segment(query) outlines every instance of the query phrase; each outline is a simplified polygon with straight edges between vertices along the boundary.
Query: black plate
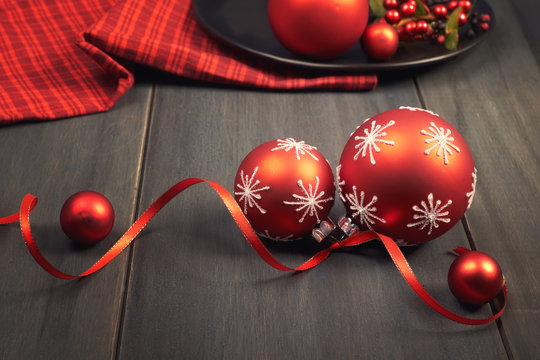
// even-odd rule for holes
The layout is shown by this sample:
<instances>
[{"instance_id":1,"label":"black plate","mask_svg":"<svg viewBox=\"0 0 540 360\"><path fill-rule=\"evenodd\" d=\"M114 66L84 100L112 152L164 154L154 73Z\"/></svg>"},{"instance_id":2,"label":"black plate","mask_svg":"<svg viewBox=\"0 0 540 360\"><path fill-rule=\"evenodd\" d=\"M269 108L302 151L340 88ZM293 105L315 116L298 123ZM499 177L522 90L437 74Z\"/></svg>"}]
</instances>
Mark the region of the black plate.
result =
<instances>
[{"instance_id":1,"label":"black plate","mask_svg":"<svg viewBox=\"0 0 540 360\"><path fill-rule=\"evenodd\" d=\"M409 42L399 48L397 52L389 62L376 62L370 61L362 49L359 43L346 53L338 58L330 61L316 61L298 56L290 52L281 45L272 33L267 16L267 0L193 0L194 10L199 21L204 27L226 42L244 50L276 61L299 66L317 69L353 71L374 71L403 69L436 63L456 56L469 50L483 40L494 26L495 16L490 6L483 0L477 0L474 10L491 16L490 30L470 38L465 35L468 25L464 26L460 31L460 47L454 51L448 51L441 45L433 45L426 41Z\"/></svg>"}]
</instances>

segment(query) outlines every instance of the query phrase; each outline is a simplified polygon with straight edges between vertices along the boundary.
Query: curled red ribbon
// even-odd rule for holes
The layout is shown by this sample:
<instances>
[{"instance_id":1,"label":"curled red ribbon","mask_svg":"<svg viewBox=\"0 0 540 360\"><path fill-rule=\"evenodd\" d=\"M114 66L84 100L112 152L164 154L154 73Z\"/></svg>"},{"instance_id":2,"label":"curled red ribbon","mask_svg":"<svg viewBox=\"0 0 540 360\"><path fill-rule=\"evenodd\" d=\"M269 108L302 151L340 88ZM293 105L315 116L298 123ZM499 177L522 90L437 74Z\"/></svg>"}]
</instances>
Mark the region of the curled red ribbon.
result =
<instances>
[{"instance_id":1,"label":"curled red ribbon","mask_svg":"<svg viewBox=\"0 0 540 360\"><path fill-rule=\"evenodd\" d=\"M72 275L64 273L57 269L47 261L39 250L32 235L30 225L30 213L37 204L37 198L30 194L26 195L21 204L19 212L0 219L0 225L19 221L23 238L31 254L39 265L53 276L63 279L71 279L88 276L99 270L111 261L129 245L155 215L171 200L187 188L201 182L208 184L218 194L247 240L263 260L271 266L282 271L303 271L314 267L326 259L332 251L341 248L359 245L377 239L381 240L398 270L416 294L428 305L437 312L451 320L468 325L479 325L491 322L500 317L505 308L508 296L506 286L502 286L505 298L503 306L497 313L490 317L481 319L467 318L454 313L444 307L433 298L421 284L416 277L400 249L391 238L373 231L365 231L357 233L320 251L301 265L295 268L288 267L280 263L263 244L253 229L234 198L220 185L214 182L196 178L187 178L177 183L160 196L131 226L113 246L95 263L89 269L78 275ZM462 253L470 250L459 247L456 252Z\"/></svg>"}]
</instances>

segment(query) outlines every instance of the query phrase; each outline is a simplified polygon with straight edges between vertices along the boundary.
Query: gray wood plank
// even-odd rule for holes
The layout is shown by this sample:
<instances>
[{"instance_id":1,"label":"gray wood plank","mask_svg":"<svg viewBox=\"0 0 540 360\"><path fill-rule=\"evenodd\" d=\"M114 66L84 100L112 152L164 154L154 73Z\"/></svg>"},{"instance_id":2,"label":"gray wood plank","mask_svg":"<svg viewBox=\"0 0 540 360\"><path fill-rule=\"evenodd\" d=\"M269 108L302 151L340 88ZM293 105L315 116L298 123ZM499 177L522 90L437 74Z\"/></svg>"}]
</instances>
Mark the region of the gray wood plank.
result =
<instances>
[{"instance_id":1,"label":"gray wood plank","mask_svg":"<svg viewBox=\"0 0 540 360\"><path fill-rule=\"evenodd\" d=\"M170 358L207 359L345 358L396 359L477 358L504 359L506 355L495 324L474 328L451 322L432 311L409 289L380 244L369 244L354 250L336 253L316 268L299 274L282 273L266 265L243 238L216 195L207 187L198 185L176 199L158 215L133 245L134 259L129 283L125 320L119 349L120 359ZM404 105L419 106L414 85L410 79L382 83L376 91L365 93L333 92L286 93L224 89L200 86L167 85L158 87L151 125L141 204L141 209L147 206L171 185L183 178L194 176L216 181L231 189L237 167L244 156L259 143L276 138L293 137L317 146L334 167L351 131L366 118L382 111ZM443 304L462 314L480 317L490 314L488 306L474 312L459 305L446 286L446 273L453 257L446 252L457 245L468 246L462 227L458 226L441 238L407 253L407 257L422 282ZM315 251L310 242L270 245L276 256L289 265L298 265ZM334 218L344 212L338 204L334 211Z\"/></svg>"},{"instance_id":2,"label":"gray wood plank","mask_svg":"<svg viewBox=\"0 0 540 360\"><path fill-rule=\"evenodd\" d=\"M523 7L528 2L520 1L515 5L502 1L491 1L497 17L497 25L492 35L474 52L447 65L446 71L426 73L419 77L418 81L428 107L436 109L450 121L455 123L469 144L478 169L478 184L475 201L468 213L472 234L479 249L491 254L498 260L507 278L510 300L507 310L502 319L504 335L508 339L510 351L516 358L525 359L537 358L540 351L538 336L540 332L540 284L538 279L540 251L538 245L540 223L537 218L540 213L540 147L538 143L540 128L538 121L540 117L540 74L537 61L538 49L530 41L531 34L521 31L521 26L526 29L537 24L529 17L522 17L523 11L532 11ZM516 12L514 7L519 7L522 11Z\"/></svg>"},{"instance_id":3,"label":"gray wood plank","mask_svg":"<svg viewBox=\"0 0 540 360\"><path fill-rule=\"evenodd\" d=\"M64 120L20 125L0 128L0 161L2 168L0 175L1 202L0 212L3 216L16 212L24 195L29 192L39 197L39 204L30 217L36 241L46 258L61 270L74 274L82 272L99 259L131 222L134 213L143 142L149 104L150 86L144 85L133 88L110 112ZM17 224L0 226L0 272L2 276L0 287L0 359L105 359L114 357L122 305L128 254L123 254L103 271L83 280L66 281L54 278L39 267L28 252ZM60 209L64 201L75 192L89 189L99 191L107 196L115 207L116 221L112 234L97 246L85 249L74 246L62 232L59 222Z\"/></svg>"}]
</instances>

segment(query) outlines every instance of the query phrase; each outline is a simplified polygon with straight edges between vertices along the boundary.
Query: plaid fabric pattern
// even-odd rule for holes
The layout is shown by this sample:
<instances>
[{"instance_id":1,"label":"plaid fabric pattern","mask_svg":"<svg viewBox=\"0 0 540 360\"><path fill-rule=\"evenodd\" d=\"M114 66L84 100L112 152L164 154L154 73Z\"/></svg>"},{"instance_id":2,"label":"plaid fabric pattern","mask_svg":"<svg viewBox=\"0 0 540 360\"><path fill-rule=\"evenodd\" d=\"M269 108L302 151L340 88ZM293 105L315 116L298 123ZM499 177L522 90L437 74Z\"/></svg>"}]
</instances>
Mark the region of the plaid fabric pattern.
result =
<instances>
[{"instance_id":1,"label":"plaid fabric pattern","mask_svg":"<svg viewBox=\"0 0 540 360\"><path fill-rule=\"evenodd\" d=\"M372 75L311 72L278 64L240 51L220 42L200 27L196 20L189 0L0 0L0 123L5 124L22 120L38 120L60 118L108 110L134 84L133 74L120 64L125 60L146 65L189 78L210 82L243 86L282 89L330 89L367 90L376 87L377 77Z\"/></svg>"}]
</instances>

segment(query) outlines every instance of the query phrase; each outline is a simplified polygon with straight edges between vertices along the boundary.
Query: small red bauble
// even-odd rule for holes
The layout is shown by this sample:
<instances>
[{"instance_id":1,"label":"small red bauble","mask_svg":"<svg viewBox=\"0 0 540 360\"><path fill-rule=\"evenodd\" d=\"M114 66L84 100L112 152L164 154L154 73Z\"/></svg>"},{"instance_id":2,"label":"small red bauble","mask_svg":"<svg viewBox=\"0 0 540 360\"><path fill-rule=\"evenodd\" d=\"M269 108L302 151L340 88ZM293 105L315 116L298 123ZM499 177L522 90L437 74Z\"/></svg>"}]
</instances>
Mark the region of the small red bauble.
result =
<instances>
[{"instance_id":1,"label":"small red bauble","mask_svg":"<svg viewBox=\"0 0 540 360\"><path fill-rule=\"evenodd\" d=\"M388 22L389 23L394 24L398 23L401 17L399 12L397 10L391 9L392 10L388 10L385 14L385 18Z\"/></svg>"},{"instance_id":2,"label":"small red bauble","mask_svg":"<svg viewBox=\"0 0 540 360\"><path fill-rule=\"evenodd\" d=\"M452 11L458 7L459 5L458 1L453 0L448 3L448 10Z\"/></svg>"},{"instance_id":3,"label":"small red bauble","mask_svg":"<svg viewBox=\"0 0 540 360\"><path fill-rule=\"evenodd\" d=\"M388 10L397 8L398 4L398 0L384 0L383 3L384 8Z\"/></svg>"},{"instance_id":4,"label":"small red bauble","mask_svg":"<svg viewBox=\"0 0 540 360\"><path fill-rule=\"evenodd\" d=\"M407 34L412 36L413 35L416 33L417 26L416 22L412 21L406 23L404 29L405 27L405 31Z\"/></svg>"},{"instance_id":5,"label":"small red bauble","mask_svg":"<svg viewBox=\"0 0 540 360\"><path fill-rule=\"evenodd\" d=\"M333 172L328 162L316 148L301 141L297 141L291 138L273 140L265 143L252 150L244 159L238 169L235 180L234 191L235 198L255 231L262 236L276 240L293 240L310 233L316 225L328 215L334 202L335 189Z\"/></svg>"},{"instance_id":6,"label":"small red bauble","mask_svg":"<svg viewBox=\"0 0 540 360\"><path fill-rule=\"evenodd\" d=\"M458 2L458 6L462 8L462 12L467 13L471 10L472 6L472 5L471 1L467 0L462 0Z\"/></svg>"},{"instance_id":7,"label":"small red bauble","mask_svg":"<svg viewBox=\"0 0 540 360\"><path fill-rule=\"evenodd\" d=\"M416 10L416 5L415 1L410 1L403 3L400 7L400 11L403 17L408 17L413 16Z\"/></svg>"},{"instance_id":8,"label":"small red bauble","mask_svg":"<svg viewBox=\"0 0 540 360\"><path fill-rule=\"evenodd\" d=\"M433 10L433 14L437 19L441 20L446 19L447 13L447 8L443 5L439 5L441 4L434 6Z\"/></svg>"},{"instance_id":9,"label":"small red bauble","mask_svg":"<svg viewBox=\"0 0 540 360\"><path fill-rule=\"evenodd\" d=\"M416 32L420 34L424 34L428 32L429 26L430 25L426 22L427 21L421 20L417 22L416 27Z\"/></svg>"},{"instance_id":10,"label":"small red bauble","mask_svg":"<svg viewBox=\"0 0 540 360\"><path fill-rule=\"evenodd\" d=\"M459 256L455 259L450 268L448 274L448 281L450 289L456 298L463 303L474 305L482 305L494 299L500 292L503 286L504 281L502 272L498 263L490 256L482 252L476 251L470 251Z\"/></svg>"},{"instance_id":11,"label":"small red bauble","mask_svg":"<svg viewBox=\"0 0 540 360\"><path fill-rule=\"evenodd\" d=\"M467 15L463 12L459 14L458 18L458 22L459 26L462 26L466 24L467 22Z\"/></svg>"},{"instance_id":12,"label":"small red bauble","mask_svg":"<svg viewBox=\"0 0 540 360\"><path fill-rule=\"evenodd\" d=\"M459 220L470 205L475 191L476 173L472 157L464 140L454 127L437 115L426 110L408 107L404 107L379 114L367 120L352 134L343 151L337 171L339 193L350 215L360 227L374 230L391 237L400 245L413 245L429 241L445 233Z\"/></svg>"},{"instance_id":13,"label":"small red bauble","mask_svg":"<svg viewBox=\"0 0 540 360\"><path fill-rule=\"evenodd\" d=\"M74 194L66 200L61 210L60 217L60 224L65 234L73 241L80 244L94 244L105 238L113 228L115 216L114 210L108 199L103 195L94 191L82 191Z\"/></svg>"},{"instance_id":14,"label":"small red bauble","mask_svg":"<svg viewBox=\"0 0 540 360\"><path fill-rule=\"evenodd\" d=\"M297 54L317 59L324 60L335 58L347 52L352 46L358 42L367 24L369 12L368 0L268 0L268 15L271 28L276 37L285 48Z\"/></svg>"},{"instance_id":15,"label":"small red bauble","mask_svg":"<svg viewBox=\"0 0 540 360\"><path fill-rule=\"evenodd\" d=\"M364 50L369 57L378 60L388 60L394 55L398 48L399 42L399 38L395 29L390 25L386 23L374 23L367 26L362 37L361 43Z\"/></svg>"}]
</instances>

